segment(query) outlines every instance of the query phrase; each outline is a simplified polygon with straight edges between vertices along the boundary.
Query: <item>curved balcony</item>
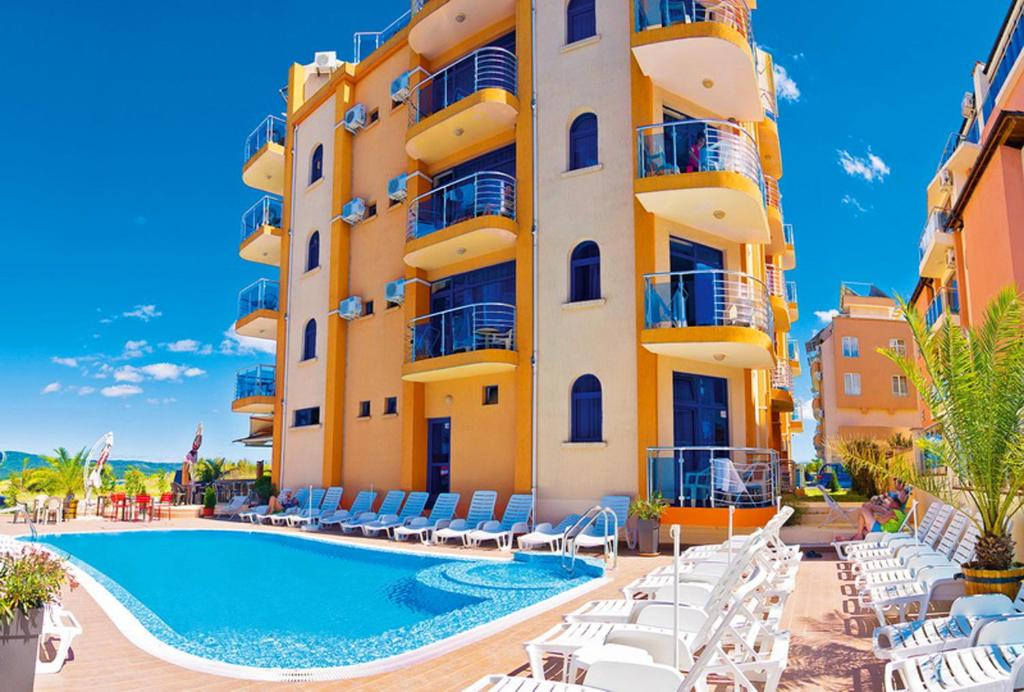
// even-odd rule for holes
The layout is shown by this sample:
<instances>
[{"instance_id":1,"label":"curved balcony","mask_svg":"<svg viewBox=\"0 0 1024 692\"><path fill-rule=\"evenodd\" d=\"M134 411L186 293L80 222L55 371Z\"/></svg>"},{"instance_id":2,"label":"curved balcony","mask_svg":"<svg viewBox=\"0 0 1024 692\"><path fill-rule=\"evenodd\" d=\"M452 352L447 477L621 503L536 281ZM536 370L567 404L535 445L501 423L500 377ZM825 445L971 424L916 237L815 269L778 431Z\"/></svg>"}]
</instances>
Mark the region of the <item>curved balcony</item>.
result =
<instances>
[{"instance_id":1,"label":"curved balcony","mask_svg":"<svg viewBox=\"0 0 1024 692\"><path fill-rule=\"evenodd\" d=\"M484 46L419 82L412 90L408 99L410 120L406 144L407 154L428 164L434 164L460 150L471 147L513 129L519 110L519 103L516 97L517 71L516 56L507 49Z\"/></svg>"},{"instance_id":2,"label":"curved balcony","mask_svg":"<svg viewBox=\"0 0 1024 692\"><path fill-rule=\"evenodd\" d=\"M761 104L765 117L757 122L758 140L760 148L762 164L765 174L778 178L782 178L782 168L781 151L778 124L778 105L777 92L774 78L773 61L771 55L758 48L757 71Z\"/></svg>"},{"instance_id":3,"label":"curved balcony","mask_svg":"<svg viewBox=\"0 0 1024 692\"><path fill-rule=\"evenodd\" d=\"M450 0L442 3L425 0L413 0L412 7L413 16L408 36L408 42L411 49L431 62L449 50L461 44L486 29L514 15L516 0Z\"/></svg>"},{"instance_id":4,"label":"curved balcony","mask_svg":"<svg viewBox=\"0 0 1024 692\"><path fill-rule=\"evenodd\" d=\"M783 247L779 255L781 258L780 264L781 268L788 271L794 269L796 264L795 253L795 238L794 229L792 224L783 224L782 230L783 236Z\"/></svg>"},{"instance_id":5,"label":"curved balcony","mask_svg":"<svg viewBox=\"0 0 1024 692\"><path fill-rule=\"evenodd\" d=\"M634 185L636 197L647 211L669 220L703 230L733 242L766 244L770 241L770 230L765 209L762 174L755 141L747 131L734 123L711 120L686 120L639 127L637 134L638 177Z\"/></svg>"},{"instance_id":6,"label":"curved balcony","mask_svg":"<svg viewBox=\"0 0 1024 692\"><path fill-rule=\"evenodd\" d=\"M402 378L407 381L428 382L447 380L511 371L518 365L515 334L516 309L514 305L488 302L462 306L415 318L409 323L406 358Z\"/></svg>"},{"instance_id":7,"label":"curved balcony","mask_svg":"<svg viewBox=\"0 0 1024 692\"><path fill-rule=\"evenodd\" d=\"M948 212L943 209L933 209L927 219L919 244L919 272L922 277L933 278L940 278L950 269L955 268L955 263L950 262L951 252L954 247L953 236L947 227L949 218Z\"/></svg>"},{"instance_id":8,"label":"curved balcony","mask_svg":"<svg viewBox=\"0 0 1024 692\"><path fill-rule=\"evenodd\" d=\"M789 361L792 372L794 376L799 376L802 371L802 364L799 351L799 344L796 339L787 336L786 343L786 354Z\"/></svg>"},{"instance_id":9,"label":"curved balcony","mask_svg":"<svg viewBox=\"0 0 1024 692\"><path fill-rule=\"evenodd\" d=\"M239 295L238 316L235 327L236 332L240 335L255 338L276 339L278 322L280 316L279 307L279 282L266 279L260 279L242 290Z\"/></svg>"},{"instance_id":10,"label":"curved balcony","mask_svg":"<svg viewBox=\"0 0 1024 692\"><path fill-rule=\"evenodd\" d=\"M645 304L645 323L640 340L646 349L656 354L739 368L769 368L773 366L772 340L773 320L765 284L751 275L723 270L703 270L699 271L654 273L644 276Z\"/></svg>"},{"instance_id":11,"label":"curved balcony","mask_svg":"<svg viewBox=\"0 0 1024 692\"><path fill-rule=\"evenodd\" d=\"M504 173L491 171L475 173L424 193L410 201L407 224L407 238L404 261L410 266L426 270L438 269L452 263L471 259L513 246L519 233L516 218L516 178Z\"/></svg>"},{"instance_id":12,"label":"curved balcony","mask_svg":"<svg viewBox=\"0 0 1024 692\"><path fill-rule=\"evenodd\" d=\"M746 0L684 0L677 2L662 0L636 0L635 30L631 38L632 51L642 72L660 87L677 94L723 117L746 121L760 121L763 116L758 79L756 74L750 11Z\"/></svg>"},{"instance_id":13,"label":"curved balcony","mask_svg":"<svg viewBox=\"0 0 1024 692\"><path fill-rule=\"evenodd\" d=\"M947 318L954 325L959 324L960 303L957 284L954 282L936 292L925 314L926 327L930 331L936 330Z\"/></svg>"},{"instance_id":14,"label":"curved balcony","mask_svg":"<svg viewBox=\"0 0 1024 692\"><path fill-rule=\"evenodd\" d=\"M764 175L764 193L767 216L771 235L768 250L769 254L779 254L785 251L785 241L783 229L784 225L783 220L784 216L781 201L781 195L777 179L768 175Z\"/></svg>"},{"instance_id":15,"label":"curved balcony","mask_svg":"<svg viewBox=\"0 0 1024 692\"><path fill-rule=\"evenodd\" d=\"M789 417L789 431L792 433L802 433L804 430L804 425L802 409L802 402L794 400L794 408Z\"/></svg>"},{"instance_id":16,"label":"curved balcony","mask_svg":"<svg viewBox=\"0 0 1024 692\"><path fill-rule=\"evenodd\" d=\"M245 143L244 162L242 176L244 184L271 194L282 195L284 191L286 123L283 119L269 114L248 136Z\"/></svg>"},{"instance_id":17,"label":"curved balcony","mask_svg":"<svg viewBox=\"0 0 1024 692\"><path fill-rule=\"evenodd\" d=\"M254 262L280 267L282 228L283 221L281 200L266 195L244 213L241 220L241 242L239 253L242 258Z\"/></svg>"},{"instance_id":18,"label":"curved balcony","mask_svg":"<svg viewBox=\"0 0 1024 692\"><path fill-rule=\"evenodd\" d=\"M771 264L766 264L766 284L769 295L769 299L775 323L775 328L780 331L789 331L792 321L786 294L786 283L784 279L784 273L777 267Z\"/></svg>"},{"instance_id":19,"label":"curved balcony","mask_svg":"<svg viewBox=\"0 0 1024 692\"><path fill-rule=\"evenodd\" d=\"M232 408L233 412L248 413L272 413L274 409L275 391L275 366L267 364L262 364L239 371L236 375L236 388Z\"/></svg>"},{"instance_id":20,"label":"curved balcony","mask_svg":"<svg viewBox=\"0 0 1024 692\"><path fill-rule=\"evenodd\" d=\"M793 374L788 358L777 361L771 372L771 404L774 411L792 412L794 408L794 401L792 396L793 384Z\"/></svg>"},{"instance_id":21,"label":"curved balcony","mask_svg":"<svg viewBox=\"0 0 1024 692\"><path fill-rule=\"evenodd\" d=\"M797 286L796 281L787 281L785 288L785 297L789 313L790 323L795 323L799 318Z\"/></svg>"}]
</instances>

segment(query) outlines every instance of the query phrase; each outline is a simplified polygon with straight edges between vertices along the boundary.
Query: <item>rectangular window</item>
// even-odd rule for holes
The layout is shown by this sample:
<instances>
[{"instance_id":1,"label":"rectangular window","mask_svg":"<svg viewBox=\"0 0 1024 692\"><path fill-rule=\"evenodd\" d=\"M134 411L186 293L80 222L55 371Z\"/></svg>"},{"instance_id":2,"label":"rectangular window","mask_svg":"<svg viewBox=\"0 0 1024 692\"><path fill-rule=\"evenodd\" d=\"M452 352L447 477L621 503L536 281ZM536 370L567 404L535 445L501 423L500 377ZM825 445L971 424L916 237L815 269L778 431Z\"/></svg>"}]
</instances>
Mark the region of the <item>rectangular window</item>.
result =
<instances>
[{"instance_id":1,"label":"rectangular window","mask_svg":"<svg viewBox=\"0 0 1024 692\"><path fill-rule=\"evenodd\" d=\"M371 125L375 123L379 120L379 109L375 108L369 112L368 117L368 125Z\"/></svg>"},{"instance_id":2,"label":"rectangular window","mask_svg":"<svg viewBox=\"0 0 1024 692\"><path fill-rule=\"evenodd\" d=\"M310 407L295 410L293 422L294 427L300 427L320 425L320 407Z\"/></svg>"},{"instance_id":3,"label":"rectangular window","mask_svg":"<svg viewBox=\"0 0 1024 692\"><path fill-rule=\"evenodd\" d=\"M384 415L392 415L397 414L397 397L386 397L384 404Z\"/></svg>"},{"instance_id":4,"label":"rectangular window","mask_svg":"<svg viewBox=\"0 0 1024 692\"><path fill-rule=\"evenodd\" d=\"M368 219L373 217L377 215L377 206L376 202L371 202L367 204L366 217Z\"/></svg>"},{"instance_id":5,"label":"rectangular window","mask_svg":"<svg viewBox=\"0 0 1024 692\"><path fill-rule=\"evenodd\" d=\"M363 303L363 307L362 316L370 316L374 314L374 303L371 299Z\"/></svg>"},{"instance_id":6,"label":"rectangular window","mask_svg":"<svg viewBox=\"0 0 1024 692\"><path fill-rule=\"evenodd\" d=\"M497 405L499 400L498 385L487 385L483 387L483 405Z\"/></svg>"},{"instance_id":7,"label":"rectangular window","mask_svg":"<svg viewBox=\"0 0 1024 692\"><path fill-rule=\"evenodd\" d=\"M359 411L358 418L366 418L370 417L371 413L371 402L367 400L359 402Z\"/></svg>"},{"instance_id":8,"label":"rectangular window","mask_svg":"<svg viewBox=\"0 0 1024 692\"><path fill-rule=\"evenodd\" d=\"M850 357L852 358L859 357L859 343L857 337L849 336L844 336L842 339L842 352L844 357Z\"/></svg>"},{"instance_id":9,"label":"rectangular window","mask_svg":"<svg viewBox=\"0 0 1024 692\"><path fill-rule=\"evenodd\" d=\"M900 355L906 355L906 343L904 339L896 338L891 338L889 342L889 349L894 352Z\"/></svg>"},{"instance_id":10,"label":"rectangular window","mask_svg":"<svg viewBox=\"0 0 1024 692\"><path fill-rule=\"evenodd\" d=\"M861 392L861 379L859 373L844 373L844 391L847 396L860 396Z\"/></svg>"},{"instance_id":11,"label":"rectangular window","mask_svg":"<svg viewBox=\"0 0 1024 692\"><path fill-rule=\"evenodd\" d=\"M892 391L894 396L901 397L907 397L909 394L909 389L907 377L902 375L892 376Z\"/></svg>"}]
</instances>

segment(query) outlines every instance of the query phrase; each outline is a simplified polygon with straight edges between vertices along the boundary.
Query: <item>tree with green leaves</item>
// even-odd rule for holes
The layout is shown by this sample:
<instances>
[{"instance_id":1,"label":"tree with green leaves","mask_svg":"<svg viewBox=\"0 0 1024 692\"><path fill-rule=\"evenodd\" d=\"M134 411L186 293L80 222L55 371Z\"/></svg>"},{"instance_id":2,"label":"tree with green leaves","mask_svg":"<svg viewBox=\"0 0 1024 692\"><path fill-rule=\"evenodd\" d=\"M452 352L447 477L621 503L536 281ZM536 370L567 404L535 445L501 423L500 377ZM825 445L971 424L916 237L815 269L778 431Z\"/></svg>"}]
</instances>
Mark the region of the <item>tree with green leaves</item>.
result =
<instances>
[{"instance_id":1,"label":"tree with green leaves","mask_svg":"<svg viewBox=\"0 0 1024 692\"><path fill-rule=\"evenodd\" d=\"M221 457L212 459L200 459L196 465L196 478L203 483L211 483L221 479L229 472L230 466L225 458Z\"/></svg>"},{"instance_id":2,"label":"tree with green leaves","mask_svg":"<svg viewBox=\"0 0 1024 692\"><path fill-rule=\"evenodd\" d=\"M83 449L73 455L65 447L60 447L55 450L53 456L42 456L47 465L37 470L35 475L40 487L50 494L59 496L76 495L84 493L84 483L83 470L87 455L87 450Z\"/></svg>"}]
</instances>

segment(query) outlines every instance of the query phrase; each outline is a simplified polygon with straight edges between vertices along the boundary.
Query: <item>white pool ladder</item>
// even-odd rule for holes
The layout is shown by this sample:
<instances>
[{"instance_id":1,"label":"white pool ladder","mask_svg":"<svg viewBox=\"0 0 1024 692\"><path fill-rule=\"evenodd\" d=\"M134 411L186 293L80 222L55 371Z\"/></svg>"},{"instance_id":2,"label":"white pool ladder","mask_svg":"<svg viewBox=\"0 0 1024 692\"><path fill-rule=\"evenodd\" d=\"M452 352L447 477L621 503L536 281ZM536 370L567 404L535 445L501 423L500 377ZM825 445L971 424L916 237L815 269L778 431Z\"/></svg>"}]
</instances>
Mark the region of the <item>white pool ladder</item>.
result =
<instances>
[{"instance_id":1,"label":"white pool ladder","mask_svg":"<svg viewBox=\"0 0 1024 692\"><path fill-rule=\"evenodd\" d=\"M562 568L571 574L574 570L577 554L576 537L588 529L602 516L608 517L605 521L604 526L605 536L608 536L608 527L612 527L612 541L610 546L606 541L604 545L604 559L607 564L610 556L611 560L609 569L615 569L617 565L618 547L618 520L616 514L609 508L596 505L589 509L575 524L566 531L562 546L561 561Z\"/></svg>"}]
</instances>

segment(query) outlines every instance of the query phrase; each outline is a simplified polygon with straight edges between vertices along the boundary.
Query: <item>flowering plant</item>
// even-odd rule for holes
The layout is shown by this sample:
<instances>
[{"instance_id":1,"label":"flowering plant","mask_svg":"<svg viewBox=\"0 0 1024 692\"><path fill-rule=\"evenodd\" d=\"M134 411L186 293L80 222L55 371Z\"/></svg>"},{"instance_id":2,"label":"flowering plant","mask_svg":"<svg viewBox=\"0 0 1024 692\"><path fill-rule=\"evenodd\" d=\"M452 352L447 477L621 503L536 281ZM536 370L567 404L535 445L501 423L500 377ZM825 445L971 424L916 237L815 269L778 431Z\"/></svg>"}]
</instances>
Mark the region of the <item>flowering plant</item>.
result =
<instances>
[{"instance_id":1,"label":"flowering plant","mask_svg":"<svg viewBox=\"0 0 1024 692\"><path fill-rule=\"evenodd\" d=\"M64 585L68 584L72 590L77 587L77 583L69 573L63 560L44 550L27 549L16 553L0 553L0 623L7 623L13 620L17 611L26 612L43 606L57 599Z\"/></svg>"}]
</instances>

